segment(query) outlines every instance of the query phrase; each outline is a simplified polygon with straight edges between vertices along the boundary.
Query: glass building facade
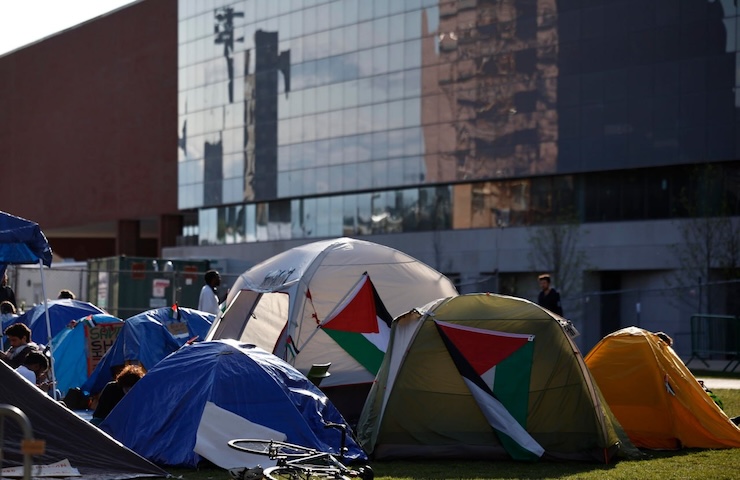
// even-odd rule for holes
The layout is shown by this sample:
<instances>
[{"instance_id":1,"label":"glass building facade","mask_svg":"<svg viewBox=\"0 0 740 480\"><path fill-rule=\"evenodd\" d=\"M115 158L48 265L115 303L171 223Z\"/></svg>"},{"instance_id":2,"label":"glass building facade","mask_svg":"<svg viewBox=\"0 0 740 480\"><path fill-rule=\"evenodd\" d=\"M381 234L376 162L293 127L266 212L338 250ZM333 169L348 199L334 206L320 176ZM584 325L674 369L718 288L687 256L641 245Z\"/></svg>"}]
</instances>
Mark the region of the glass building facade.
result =
<instances>
[{"instance_id":1,"label":"glass building facade","mask_svg":"<svg viewBox=\"0 0 740 480\"><path fill-rule=\"evenodd\" d=\"M350 235L544 224L574 215L583 222L660 219L685 216L686 198L708 198L730 215L740 215L740 184L738 95L738 6L731 0L179 0L179 209L192 212L181 237L186 244L223 244ZM711 164L712 192L702 191L695 164Z\"/></svg>"}]
</instances>

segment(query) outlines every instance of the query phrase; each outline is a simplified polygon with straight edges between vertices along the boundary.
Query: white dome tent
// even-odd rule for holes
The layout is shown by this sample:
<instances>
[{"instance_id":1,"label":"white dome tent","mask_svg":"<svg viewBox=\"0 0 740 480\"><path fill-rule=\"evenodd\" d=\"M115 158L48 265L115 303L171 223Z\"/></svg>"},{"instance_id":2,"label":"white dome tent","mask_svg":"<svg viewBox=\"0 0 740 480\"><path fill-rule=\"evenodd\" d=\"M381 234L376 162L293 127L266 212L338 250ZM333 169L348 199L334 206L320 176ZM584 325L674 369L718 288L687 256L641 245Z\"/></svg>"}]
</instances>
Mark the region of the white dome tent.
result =
<instances>
[{"instance_id":1,"label":"white dome tent","mask_svg":"<svg viewBox=\"0 0 740 480\"><path fill-rule=\"evenodd\" d=\"M230 338L254 344L286 360L306 375L312 365L331 362L331 374L322 381L321 388L362 384L369 385L374 380L377 369L371 371L344 349L320 327L331 318L349 301L348 297L367 273L388 313L393 317L438 298L458 294L453 283L442 274L416 259L395 249L367 241L348 238L338 238L308 244L291 249L268 259L249 269L238 278L227 297L224 311L214 323L207 336L207 340Z\"/></svg>"}]
</instances>

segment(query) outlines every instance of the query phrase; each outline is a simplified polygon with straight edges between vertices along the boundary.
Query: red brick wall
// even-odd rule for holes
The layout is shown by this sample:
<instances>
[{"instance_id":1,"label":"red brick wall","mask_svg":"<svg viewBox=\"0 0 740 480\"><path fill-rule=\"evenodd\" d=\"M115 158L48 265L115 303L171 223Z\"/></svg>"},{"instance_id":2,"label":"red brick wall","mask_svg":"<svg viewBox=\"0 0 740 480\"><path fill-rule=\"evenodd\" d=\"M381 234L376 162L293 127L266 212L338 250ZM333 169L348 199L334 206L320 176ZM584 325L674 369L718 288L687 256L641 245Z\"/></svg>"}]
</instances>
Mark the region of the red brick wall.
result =
<instances>
[{"instance_id":1,"label":"red brick wall","mask_svg":"<svg viewBox=\"0 0 740 480\"><path fill-rule=\"evenodd\" d=\"M0 170L3 176L0 191L0 209L38 222L44 230L115 221L119 219L137 219L177 213L177 0L143 0L0 58Z\"/></svg>"}]
</instances>

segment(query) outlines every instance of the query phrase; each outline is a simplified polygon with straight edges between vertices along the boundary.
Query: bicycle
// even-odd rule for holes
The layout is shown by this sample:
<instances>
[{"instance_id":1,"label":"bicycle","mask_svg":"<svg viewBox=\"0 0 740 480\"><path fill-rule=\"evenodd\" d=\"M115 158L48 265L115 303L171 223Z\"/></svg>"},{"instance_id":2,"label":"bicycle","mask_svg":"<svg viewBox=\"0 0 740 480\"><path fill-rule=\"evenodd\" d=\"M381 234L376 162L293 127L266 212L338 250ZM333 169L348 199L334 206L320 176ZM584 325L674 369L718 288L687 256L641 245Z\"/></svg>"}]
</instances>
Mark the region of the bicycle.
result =
<instances>
[{"instance_id":1,"label":"bicycle","mask_svg":"<svg viewBox=\"0 0 740 480\"><path fill-rule=\"evenodd\" d=\"M346 425L333 423L326 423L324 428L336 428L342 431L339 459L332 453L322 451L312 448L276 440L256 439L233 439L227 442L230 448L247 453L266 456L275 461L277 465L263 469L259 466L246 469L232 469L229 473L236 480L257 480L263 478L274 480L286 480L351 479L374 480L374 473L370 465L362 465L354 468L344 463L344 457L347 451L346 442Z\"/></svg>"}]
</instances>

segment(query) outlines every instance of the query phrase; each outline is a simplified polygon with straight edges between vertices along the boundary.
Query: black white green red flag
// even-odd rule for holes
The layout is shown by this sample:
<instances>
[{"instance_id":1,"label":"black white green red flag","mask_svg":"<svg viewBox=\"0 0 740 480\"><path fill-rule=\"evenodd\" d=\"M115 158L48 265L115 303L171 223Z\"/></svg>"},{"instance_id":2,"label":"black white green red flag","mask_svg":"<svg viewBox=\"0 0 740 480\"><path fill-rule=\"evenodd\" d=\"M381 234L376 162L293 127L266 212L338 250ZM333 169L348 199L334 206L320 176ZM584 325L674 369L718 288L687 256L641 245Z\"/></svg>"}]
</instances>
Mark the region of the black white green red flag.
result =
<instances>
[{"instance_id":1,"label":"black white green red flag","mask_svg":"<svg viewBox=\"0 0 740 480\"><path fill-rule=\"evenodd\" d=\"M483 414L496 433L507 452L516 460L536 460L544 454L544 450L526 430L529 394L529 385L534 347L534 335L515 334L468 327L439 321L434 321L439 333L458 370Z\"/></svg>"},{"instance_id":2,"label":"black white green red flag","mask_svg":"<svg viewBox=\"0 0 740 480\"><path fill-rule=\"evenodd\" d=\"M322 324L321 329L361 365L374 375L378 372L388 344L390 333L390 326L393 319L382 302L368 275L364 273L358 282Z\"/></svg>"}]
</instances>

